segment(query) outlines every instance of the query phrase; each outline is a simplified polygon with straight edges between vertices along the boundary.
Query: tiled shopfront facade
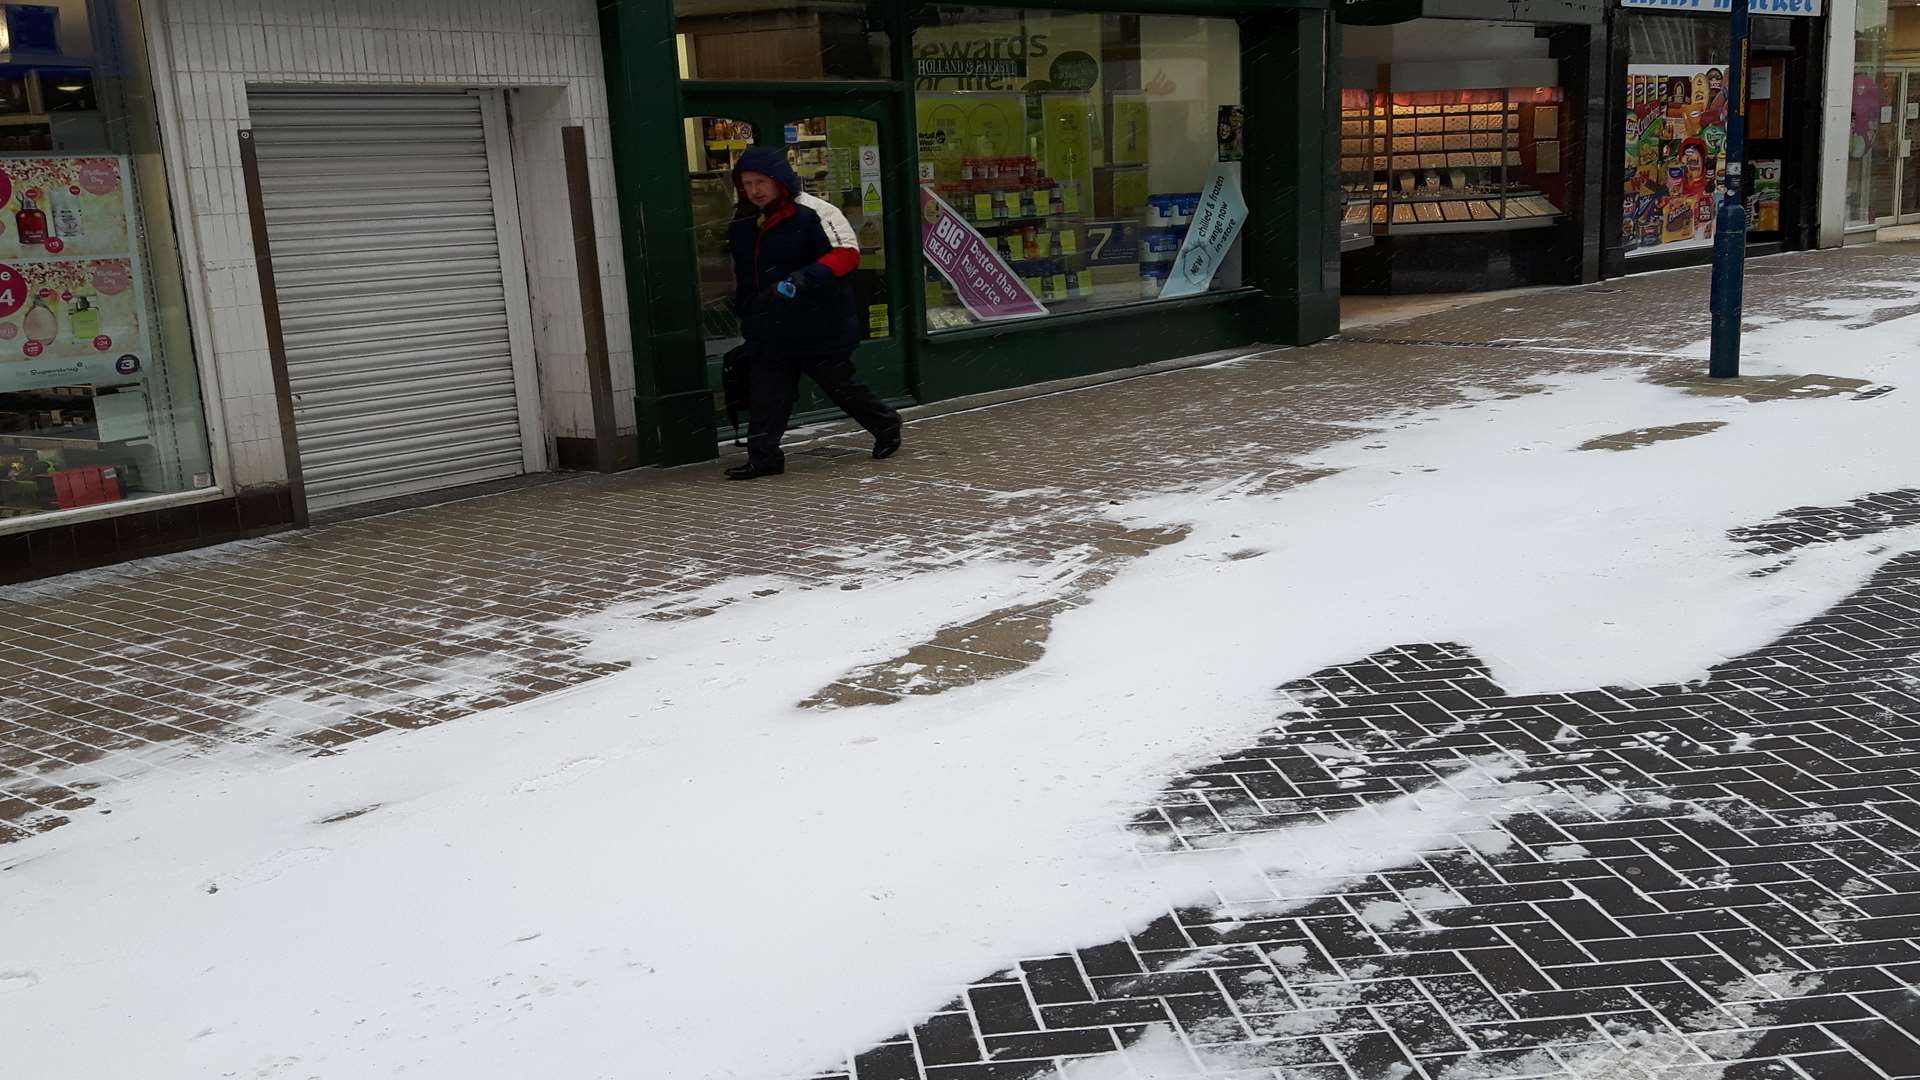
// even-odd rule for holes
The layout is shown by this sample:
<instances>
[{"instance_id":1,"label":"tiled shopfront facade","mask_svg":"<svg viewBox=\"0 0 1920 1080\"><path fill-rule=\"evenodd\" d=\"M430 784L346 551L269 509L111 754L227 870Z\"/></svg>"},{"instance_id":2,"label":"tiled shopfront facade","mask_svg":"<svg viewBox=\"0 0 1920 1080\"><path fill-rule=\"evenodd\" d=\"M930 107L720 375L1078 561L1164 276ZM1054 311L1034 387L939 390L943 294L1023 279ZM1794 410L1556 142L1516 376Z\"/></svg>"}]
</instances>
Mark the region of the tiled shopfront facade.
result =
<instances>
[{"instance_id":1,"label":"tiled shopfront facade","mask_svg":"<svg viewBox=\"0 0 1920 1080\"><path fill-rule=\"evenodd\" d=\"M302 451L327 439L326 417L298 419L300 439L287 439L285 385L278 389L241 143L264 91L304 91L308 100L351 116L361 101L408 105L413 94L485 121L479 197L491 202L493 223L455 222L461 255L475 242L499 247L485 306L510 333L516 387L502 383L508 416L529 448L527 458L500 471L532 471L565 457L567 441L591 440L596 432L588 369L593 337L611 381L614 435L633 439L633 369L597 14L593 0L570 0L531 7L502 0L382 4L343 0L92 0L93 8L111 7L135 44L144 29L147 47L112 70L101 60L101 82L124 82L155 102L155 129L134 133L170 190L177 242L147 236L147 276L183 280L182 305L154 311L174 371L197 375L199 400L170 418L154 413L150 428L175 427L183 441L198 440L205 463L169 489L74 504L56 496L0 520L0 579L26 577L286 526L303 514L297 480ZM381 327L407 324L431 340L443 296L417 280L395 284L391 300L360 301L357 320L331 309L316 320L323 336L377 338ZM604 334L587 334L561 133L569 125L583 130ZM300 253L303 223L324 216L351 227L358 210L348 194L331 215L301 207L268 221L292 238L272 244L282 264ZM299 317L288 291L301 286L283 265L279 284L296 391L300 389ZM36 398L12 427L40 437L54 417ZM457 409L443 406L385 417L395 431ZM320 242L326 252L369 246L344 235ZM363 180L342 150L342 191ZM84 0L69 0L59 11L69 21L87 17ZM148 226L165 219L166 202L147 199ZM104 445L113 443L97 423L73 429ZM461 298L478 297L478 275L459 280ZM263 166L271 210L275 183L272 163Z\"/></svg>"}]
</instances>

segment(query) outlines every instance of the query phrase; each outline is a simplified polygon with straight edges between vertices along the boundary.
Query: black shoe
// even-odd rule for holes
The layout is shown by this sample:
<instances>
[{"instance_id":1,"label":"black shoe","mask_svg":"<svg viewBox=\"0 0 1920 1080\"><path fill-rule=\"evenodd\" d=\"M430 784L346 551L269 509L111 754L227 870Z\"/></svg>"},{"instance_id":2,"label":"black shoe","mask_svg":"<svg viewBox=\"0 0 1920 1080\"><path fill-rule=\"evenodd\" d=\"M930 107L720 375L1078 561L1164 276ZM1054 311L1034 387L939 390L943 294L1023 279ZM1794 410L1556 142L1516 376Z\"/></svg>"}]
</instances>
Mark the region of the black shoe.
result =
<instances>
[{"instance_id":1,"label":"black shoe","mask_svg":"<svg viewBox=\"0 0 1920 1080\"><path fill-rule=\"evenodd\" d=\"M749 462L729 468L724 472L728 480L750 480L768 476L784 474L784 463Z\"/></svg>"},{"instance_id":2,"label":"black shoe","mask_svg":"<svg viewBox=\"0 0 1920 1080\"><path fill-rule=\"evenodd\" d=\"M872 455L874 460L883 460L890 457L902 447L902 434L900 428L896 428L889 433L876 437Z\"/></svg>"}]
</instances>

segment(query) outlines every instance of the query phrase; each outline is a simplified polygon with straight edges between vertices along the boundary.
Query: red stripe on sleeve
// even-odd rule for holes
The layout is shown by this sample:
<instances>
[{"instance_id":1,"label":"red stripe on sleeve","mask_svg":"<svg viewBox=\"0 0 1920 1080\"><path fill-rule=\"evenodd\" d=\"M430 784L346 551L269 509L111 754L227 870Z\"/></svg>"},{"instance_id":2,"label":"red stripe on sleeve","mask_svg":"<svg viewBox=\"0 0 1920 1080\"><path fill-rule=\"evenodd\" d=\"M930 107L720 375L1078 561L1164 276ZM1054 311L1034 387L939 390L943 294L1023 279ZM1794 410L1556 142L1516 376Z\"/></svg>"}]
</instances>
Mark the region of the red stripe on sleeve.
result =
<instances>
[{"instance_id":1,"label":"red stripe on sleeve","mask_svg":"<svg viewBox=\"0 0 1920 1080\"><path fill-rule=\"evenodd\" d=\"M829 269L836 278L847 276L857 268L860 260L860 251L854 248L835 248L817 261Z\"/></svg>"}]
</instances>

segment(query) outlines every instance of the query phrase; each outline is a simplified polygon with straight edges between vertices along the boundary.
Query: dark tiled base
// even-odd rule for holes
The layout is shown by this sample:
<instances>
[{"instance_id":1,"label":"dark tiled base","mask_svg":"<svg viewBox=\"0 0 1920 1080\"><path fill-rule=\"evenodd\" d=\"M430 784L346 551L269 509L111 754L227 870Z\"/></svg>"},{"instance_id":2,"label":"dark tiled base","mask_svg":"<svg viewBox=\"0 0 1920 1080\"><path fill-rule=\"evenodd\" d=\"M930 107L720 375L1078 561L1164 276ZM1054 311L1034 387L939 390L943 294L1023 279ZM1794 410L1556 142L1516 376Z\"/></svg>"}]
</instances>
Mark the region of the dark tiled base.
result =
<instances>
[{"instance_id":1,"label":"dark tiled base","mask_svg":"<svg viewBox=\"0 0 1920 1080\"><path fill-rule=\"evenodd\" d=\"M290 527L295 517L287 489L271 489L185 506L177 506L70 524L54 525L30 532L0 536L0 584L9 584L266 534Z\"/></svg>"},{"instance_id":2,"label":"dark tiled base","mask_svg":"<svg viewBox=\"0 0 1920 1080\"><path fill-rule=\"evenodd\" d=\"M982 980L917 1027L829 1072L856 1080L1061 1080L1086 1061L1155 1039L1154 1067L1183 1078L1322 1080L1810 1080L1920 1077L1920 874L1920 554L1896 559L1856 595L1767 647L1719 666L1704 683L1515 697L1504 692L1470 651L1447 643L1401 646L1283 687L1296 705L1262 741L1178 782L1130 823L1145 850L1171 852L1229 847L1268 831L1308 826L1436 784L1478 760L1522 761L1511 782L1542 785L1552 804L1503 819L1497 844L1464 844L1394 869L1342 881L1327 894L1268 915L1203 908L1173 910L1123 940L1029 960ZM1735 534L1759 556L1895 527L1906 520L1906 492L1799 510Z\"/></svg>"},{"instance_id":3,"label":"dark tiled base","mask_svg":"<svg viewBox=\"0 0 1920 1080\"><path fill-rule=\"evenodd\" d=\"M555 442L557 467L564 471L600 472L597 442L594 438L556 437ZM615 440L614 472L638 467L641 463L639 439L633 435Z\"/></svg>"}]
</instances>

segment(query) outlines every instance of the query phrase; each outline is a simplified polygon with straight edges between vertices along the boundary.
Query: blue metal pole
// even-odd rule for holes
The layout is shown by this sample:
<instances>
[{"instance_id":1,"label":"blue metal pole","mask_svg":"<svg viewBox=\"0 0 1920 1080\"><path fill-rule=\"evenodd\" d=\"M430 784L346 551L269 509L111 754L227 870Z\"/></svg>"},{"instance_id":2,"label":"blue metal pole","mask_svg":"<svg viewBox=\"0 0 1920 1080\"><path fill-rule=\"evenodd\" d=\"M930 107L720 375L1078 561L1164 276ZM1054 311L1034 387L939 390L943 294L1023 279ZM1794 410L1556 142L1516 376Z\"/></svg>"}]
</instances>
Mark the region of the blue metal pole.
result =
<instances>
[{"instance_id":1,"label":"blue metal pole","mask_svg":"<svg viewBox=\"0 0 1920 1080\"><path fill-rule=\"evenodd\" d=\"M1749 0L1732 0L1731 25L1731 59L1727 76L1726 181L1718 211L1711 290L1712 327L1709 375L1714 378L1738 377L1748 212L1744 200L1750 33Z\"/></svg>"}]
</instances>

